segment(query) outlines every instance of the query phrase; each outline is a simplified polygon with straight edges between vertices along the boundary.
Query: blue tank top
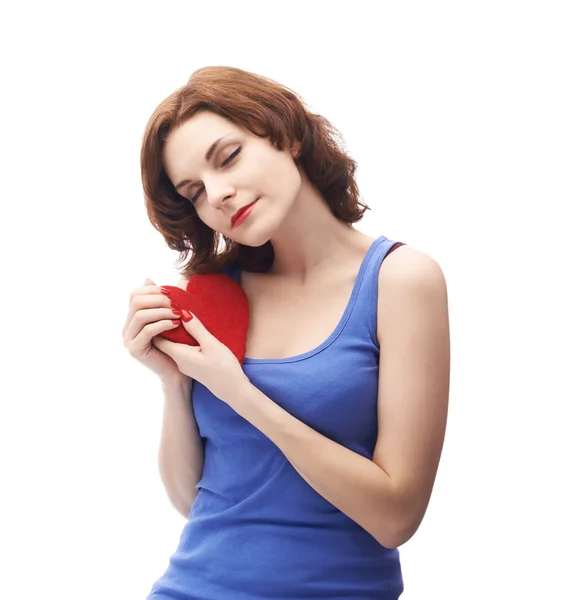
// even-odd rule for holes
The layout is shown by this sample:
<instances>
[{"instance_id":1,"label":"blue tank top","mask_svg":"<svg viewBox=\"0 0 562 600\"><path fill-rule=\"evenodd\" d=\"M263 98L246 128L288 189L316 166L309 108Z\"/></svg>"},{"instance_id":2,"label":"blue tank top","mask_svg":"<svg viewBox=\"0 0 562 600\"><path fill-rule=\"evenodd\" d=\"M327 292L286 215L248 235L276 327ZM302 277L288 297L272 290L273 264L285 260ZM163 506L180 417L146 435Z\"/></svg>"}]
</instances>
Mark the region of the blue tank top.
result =
<instances>
[{"instance_id":1,"label":"blue tank top","mask_svg":"<svg viewBox=\"0 0 562 600\"><path fill-rule=\"evenodd\" d=\"M204 466L202 476L196 487L199 492L166 571L154 584L147 600L290 600L295 599L396 600L404 590L398 549L386 549L370 534L314 490L299 474L281 451L270 439L194 379L192 387L192 406L204 445ZM377 405L379 349L376 337L378 275L382 261L396 243L382 236L373 242L363 260L344 314L332 334L318 347L297 356L280 359L245 359L242 366L251 383L284 409L323 435L371 460L377 438ZM232 265L222 271L239 282L240 267Z\"/></svg>"}]
</instances>

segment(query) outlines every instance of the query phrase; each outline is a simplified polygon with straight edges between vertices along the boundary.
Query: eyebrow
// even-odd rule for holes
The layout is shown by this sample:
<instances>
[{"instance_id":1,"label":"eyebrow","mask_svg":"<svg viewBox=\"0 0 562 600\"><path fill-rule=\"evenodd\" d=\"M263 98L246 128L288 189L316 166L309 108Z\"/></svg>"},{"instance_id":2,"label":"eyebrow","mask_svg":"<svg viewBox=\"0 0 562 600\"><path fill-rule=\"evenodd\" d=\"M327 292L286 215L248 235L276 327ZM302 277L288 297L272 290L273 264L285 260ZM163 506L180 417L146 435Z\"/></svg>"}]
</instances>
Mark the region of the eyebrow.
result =
<instances>
[{"instance_id":1,"label":"eyebrow","mask_svg":"<svg viewBox=\"0 0 562 600\"><path fill-rule=\"evenodd\" d=\"M209 162L212 158L215 151L218 145L226 136L222 136L215 141L209 148L205 156L206 161ZM183 186L193 181L189 179L184 179L178 183L175 187L177 191Z\"/></svg>"}]
</instances>

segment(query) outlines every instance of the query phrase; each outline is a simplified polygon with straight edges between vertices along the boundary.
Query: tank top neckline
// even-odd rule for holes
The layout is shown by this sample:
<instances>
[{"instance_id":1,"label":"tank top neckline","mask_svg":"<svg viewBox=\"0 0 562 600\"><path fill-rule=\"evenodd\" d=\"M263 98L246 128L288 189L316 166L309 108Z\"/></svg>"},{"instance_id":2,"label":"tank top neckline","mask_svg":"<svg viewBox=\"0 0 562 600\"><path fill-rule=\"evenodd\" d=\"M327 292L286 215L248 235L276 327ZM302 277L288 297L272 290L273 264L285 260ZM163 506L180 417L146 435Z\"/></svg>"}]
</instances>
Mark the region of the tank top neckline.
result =
<instances>
[{"instance_id":1,"label":"tank top neckline","mask_svg":"<svg viewBox=\"0 0 562 600\"><path fill-rule=\"evenodd\" d=\"M353 307L370 258L381 240L385 239L384 236L380 236L374 239L362 260L360 267L353 286L351 294L344 311L338 323L335 328L327 339L319 345L308 351L294 356L282 358L256 358L244 357L243 364L277 364L295 362L305 360L315 355L323 350L334 342L340 334L346 323ZM240 285L241 274L242 268L238 264L235 271L235 279Z\"/></svg>"}]
</instances>

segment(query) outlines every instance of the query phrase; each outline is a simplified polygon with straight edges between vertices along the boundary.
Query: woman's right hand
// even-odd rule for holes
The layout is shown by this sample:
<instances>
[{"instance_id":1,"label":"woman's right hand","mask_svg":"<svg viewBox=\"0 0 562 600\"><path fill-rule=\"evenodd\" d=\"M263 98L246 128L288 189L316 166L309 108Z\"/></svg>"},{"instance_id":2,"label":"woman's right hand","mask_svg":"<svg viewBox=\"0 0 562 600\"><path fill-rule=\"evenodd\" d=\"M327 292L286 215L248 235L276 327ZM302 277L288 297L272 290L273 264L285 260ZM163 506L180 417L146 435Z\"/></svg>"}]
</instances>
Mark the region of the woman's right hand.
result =
<instances>
[{"instance_id":1,"label":"woman's right hand","mask_svg":"<svg viewBox=\"0 0 562 600\"><path fill-rule=\"evenodd\" d=\"M152 344L152 338L166 330L171 330L179 326L171 322L181 317L173 313L169 298L161 293L160 288L152 280L147 279L142 287L134 289L130 294L129 309L125 325L122 331L123 341L131 356L155 373L162 381L166 382L185 379L186 377L178 368L174 360Z\"/></svg>"}]
</instances>

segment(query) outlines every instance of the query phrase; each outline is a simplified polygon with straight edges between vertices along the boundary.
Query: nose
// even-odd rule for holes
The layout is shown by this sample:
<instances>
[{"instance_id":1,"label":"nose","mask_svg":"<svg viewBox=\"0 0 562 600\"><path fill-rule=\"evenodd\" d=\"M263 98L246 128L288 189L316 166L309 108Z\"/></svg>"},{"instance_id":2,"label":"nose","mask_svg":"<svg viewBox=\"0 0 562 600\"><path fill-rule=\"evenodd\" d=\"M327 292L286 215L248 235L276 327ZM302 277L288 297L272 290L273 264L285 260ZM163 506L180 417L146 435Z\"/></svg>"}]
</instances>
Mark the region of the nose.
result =
<instances>
[{"instance_id":1,"label":"nose","mask_svg":"<svg viewBox=\"0 0 562 600\"><path fill-rule=\"evenodd\" d=\"M232 185L220 178L216 178L212 179L209 179L205 184L208 202L214 208L222 208L226 201L227 201L235 195L235 191Z\"/></svg>"}]
</instances>

